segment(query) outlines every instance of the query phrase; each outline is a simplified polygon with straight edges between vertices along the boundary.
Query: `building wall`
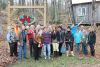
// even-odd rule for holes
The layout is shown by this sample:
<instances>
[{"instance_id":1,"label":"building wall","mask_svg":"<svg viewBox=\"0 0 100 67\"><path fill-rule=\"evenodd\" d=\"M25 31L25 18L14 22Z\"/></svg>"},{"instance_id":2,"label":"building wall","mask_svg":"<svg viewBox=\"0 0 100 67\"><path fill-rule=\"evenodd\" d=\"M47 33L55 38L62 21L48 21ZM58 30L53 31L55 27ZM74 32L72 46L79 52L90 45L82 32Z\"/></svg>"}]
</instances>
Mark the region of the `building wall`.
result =
<instances>
[{"instance_id":1,"label":"building wall","mask_svg":"<svg viewBox=\"0 0 100 67\"><path fill-rule=\"evenodd\" d=\"M83 20L83 23L86 24L90 24L92 21L92 4L90 3L86 3L88 4L81 4L73 5L74 18L75 18L76 23L78 23ZM98 3L96 3L96 8L95 17L95 21L96 23L100 23L100 18L99 20L100 16L100 2Z\"/></svg>"}]
</instances>

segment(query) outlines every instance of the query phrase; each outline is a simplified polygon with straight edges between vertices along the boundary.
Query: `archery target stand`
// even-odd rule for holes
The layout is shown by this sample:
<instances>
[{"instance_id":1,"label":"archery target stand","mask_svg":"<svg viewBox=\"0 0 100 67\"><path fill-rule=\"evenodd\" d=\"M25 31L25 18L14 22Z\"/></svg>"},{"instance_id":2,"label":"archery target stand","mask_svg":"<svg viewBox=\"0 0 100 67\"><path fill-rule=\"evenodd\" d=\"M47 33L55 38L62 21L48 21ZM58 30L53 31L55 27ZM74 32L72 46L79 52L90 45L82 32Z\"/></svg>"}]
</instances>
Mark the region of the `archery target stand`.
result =
<instances>
[{"instance_id":1,"label":"archery target stand","mask_svg":"<svg viewBox=\"0 0 100 67\"><path fill-rule=\"evenodd\" d=\"M43 24L45 27L46 25L46 20L47 22L46 18L47 20L46 15L46 9L47 7L46 2L42 5L41 6L39 5L27 6L18 6L12 5L11 6L10 1L8 1L7 14L7 25L10 25L14 23L12 22L11 18L12 20L11 16L13 15L14 11L13 9L21 9L26 8L24 9L30 8L31 9L35 9L42 15L44 23ZM43 9L43 11L39 10L42 9Z\"/></svg>"}]
</instances>

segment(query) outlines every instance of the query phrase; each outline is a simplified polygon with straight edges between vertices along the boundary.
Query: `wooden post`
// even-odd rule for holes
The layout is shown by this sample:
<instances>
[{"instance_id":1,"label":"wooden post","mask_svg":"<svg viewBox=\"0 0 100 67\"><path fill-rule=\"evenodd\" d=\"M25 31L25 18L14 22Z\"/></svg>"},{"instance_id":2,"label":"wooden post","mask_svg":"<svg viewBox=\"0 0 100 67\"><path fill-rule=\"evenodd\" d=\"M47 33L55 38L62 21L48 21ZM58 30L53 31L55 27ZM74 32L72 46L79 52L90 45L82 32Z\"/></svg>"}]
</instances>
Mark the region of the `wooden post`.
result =
<instances>
[{"instance_id":1,"label":"wooden post","mask_svg":"<svg viewBox=\"0 0 100 67\"><path fill-rule=\"evenodd\" d=\"M7 19L8 17L7 21L7 25L10 25L10 2L8 0L8 10L7 8L8 12L7 10L8 14L7 12L8 16Z\"/></svg>"},{"instance_id":2,"label":"wooden post","mask_svg":"<svg viewBox=\"0 0 100 67\"><path fill-rule=\"evenodd\" d=\"M8 18L7 16L8 20L7 18L7 24L10 25L12 24L11 19L12 14L14 13L13 10L15 8L21 9L24 8L30 8L37 9L38 12L43 16L44 22L44 26L46 26L47 19L46 12L47 12L46 9L47 5L46 4L47 2L44 3L44 6L36 6L38 5L31 6L33 5L29 6L17 6L19 5L16 6L10 5L10 1L8 1L8 10L7 8L8 12L7 10L8 14ZM41 11L38 9L43 9L44 11L44 13Z\"/></svg>"},{"instance_id":3,"label":"wooden post","mask_svg":"<svg viewBox=\"0 0 100 67\"><path fill-rule=\"evenodd\" d=\"M46 14L46 6L47 6L45 1L44 6L44 26L46 26L46 21L47 23L46 17L47 19Z\"/></svg>"}]
</instances>

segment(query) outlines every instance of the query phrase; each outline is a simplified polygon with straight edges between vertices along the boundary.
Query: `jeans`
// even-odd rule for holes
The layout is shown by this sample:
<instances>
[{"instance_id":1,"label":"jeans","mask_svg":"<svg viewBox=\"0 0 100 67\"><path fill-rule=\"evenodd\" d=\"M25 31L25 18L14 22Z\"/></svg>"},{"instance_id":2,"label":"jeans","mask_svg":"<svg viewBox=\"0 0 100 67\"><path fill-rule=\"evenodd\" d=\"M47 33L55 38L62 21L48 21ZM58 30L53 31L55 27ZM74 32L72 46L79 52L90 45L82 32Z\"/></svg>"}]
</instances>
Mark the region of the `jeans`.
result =
<instances>
[{"instance_id":1,"label":"jeans","mask_svg":"<svg viewBox=\"0 0 100 67\"><path fill-rule=\"evenodd\" d=\"M89 44L91 55L91 56L95 56L95 50L94 46L96 45L92 44Z\"/></svg>"},{"instance_id":2,"label":"jeans","mask_svg":"<svg viewBox=\"0 0 100 67\"><path fill-rule=\"evenodd\" d=\"M23 54L25 59L26 57L26 43L23 43L23 47L22 45L19 45L19 54L18 58L21 59L22 59L22 56Z\"/></svg>"},{"instance_id":3,"label":"jeans","mask_svg":"<svg viewBox=\"0 0 100 67\"><path fill-rule=\"evenodd\" d=\"M50 57L51 53L51 45L49 44L44 44L43 49L44 47L44 56L46 57Z\"/></svg>"},{"instance_id":4,"label":"jeans","mask_svg":"<svg viewBox=\"0 0 100 67\"><path fill-rule=\"evenodd\" d=\"M81 47L80 43L76 43L76 52L78 56L80 53L80 47Z\"/></svg>"},{"instance_id":5,"label":"jeans","mask_svg":"<svg viewBox=\"0 0 100 67\"><path fill-rule=\"evenodd\" d=\"M66 42L66 49L68 52L70 46L70 51L73 51L73 43L71 42Z\"/></svg>"},{"instance_id":6,"label":"jeans","mask_svg":"<svg viewBox=\"0 0 100 67\"><path fill-rule=\"evenodd\" d=\"M88 53L87 47L86 43L82 43L82 50L84 55L87 55Z\"/></svg>"},{"instance_id":7,"label":"jeans","mask_svg":"<svg viewBox=\"0 0 100 67\"><path fill-rule=\"evenodd\" d=\"M38 44L35 44L34 42L34 48L33 52L34 56L34 59L37 60L39 59L39 55Z\"/></svg>"},{"instance_id":8,"label":"jeans","mask_svg":"<svg viewBox=\"0 0 100 67\"><path fill-rule=\"evenodd\" d=\"M61 50L63 43L59 43L59 56L62 56Z\"/></svg>"},{"instance_id":9,"label":"jeans","mask_svg":"<svg viewBox=\"0 0 100 67\"><path fill-rule=\"evenodd\" d=\"M33 39L29 39L30 51L30 56L33 57L33 56L34 44Z\"/></svg>"}]
</instances>

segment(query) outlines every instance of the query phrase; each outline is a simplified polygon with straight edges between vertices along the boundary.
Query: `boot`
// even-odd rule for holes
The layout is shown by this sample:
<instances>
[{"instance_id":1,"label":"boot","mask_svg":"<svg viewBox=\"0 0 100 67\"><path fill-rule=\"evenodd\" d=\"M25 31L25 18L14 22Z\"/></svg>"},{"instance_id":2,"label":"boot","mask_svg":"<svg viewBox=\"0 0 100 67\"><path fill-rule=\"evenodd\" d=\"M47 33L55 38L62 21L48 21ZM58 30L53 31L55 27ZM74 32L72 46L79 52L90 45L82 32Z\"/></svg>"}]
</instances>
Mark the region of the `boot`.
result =
<instances>
[{"instance_id":1,"label":"boot","mask_svg":"<svg viewBox=\"0 0 100 67\"><path fill-rule=\"evenodd\" d=\"M91 52L91 56L95 56L95 50L94 50L92 51Z\"/></svg>"},{"instance_id":2,"label":"boot","mask_svg":"<svg viewBox=\"0 0 100 67\"><path fill-rule=\"evenodd\" d=\"M71 55L74 56L74 52L72 51L71 50Z\"/></svg>"},{"instance_id":3,"label":"boot","mask_svg":"<svg viewBox=\"0 0 100 67\"><path fill-rule=\"evenodd\" d=\"M69 56L69 51L66 51L66 56Z\"/></svg>"}]
</instances>

